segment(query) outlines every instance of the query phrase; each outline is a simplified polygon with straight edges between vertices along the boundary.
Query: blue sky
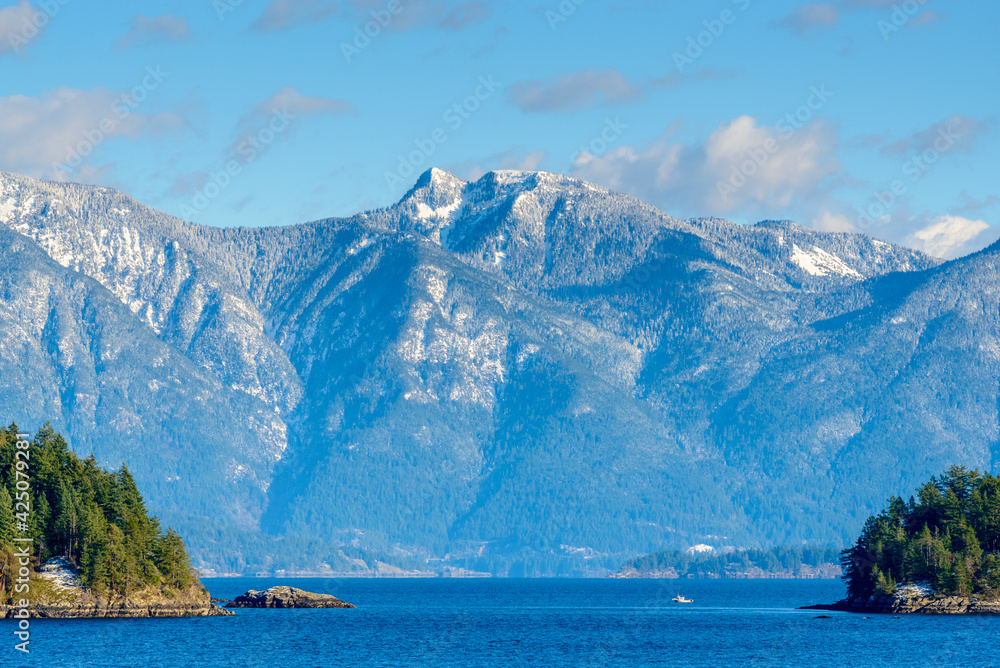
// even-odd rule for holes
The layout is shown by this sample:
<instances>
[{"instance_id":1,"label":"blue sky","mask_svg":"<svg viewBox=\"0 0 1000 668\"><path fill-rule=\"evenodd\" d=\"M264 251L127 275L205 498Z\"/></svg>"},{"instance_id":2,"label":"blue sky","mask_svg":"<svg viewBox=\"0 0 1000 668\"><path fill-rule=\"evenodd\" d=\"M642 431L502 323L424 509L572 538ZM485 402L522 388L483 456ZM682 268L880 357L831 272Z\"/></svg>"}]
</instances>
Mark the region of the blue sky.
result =
<instances>
[{"instance_id":1,"label":"blue sky","mask_svg":"<svg viewBox=\"0 0 1000 668\"><path fill-rule=\"evenodd\" d=\"M950 258L983 247L1000 236L997 176L1000 41L994 36L1000 5L958 0L839 0L811 3L774 0L649 1L309 0L208 0L86 3L79 0L0 1L0 170L115 187L156 208L200 223L222 226L284 225L356 212L396 202L423 170L434 165L471 180L492 169L538 169L569 174L635 195L678 217L720 216L744 223L787 218L819 229L864 232Z\"/></svg>"}]
</instances>

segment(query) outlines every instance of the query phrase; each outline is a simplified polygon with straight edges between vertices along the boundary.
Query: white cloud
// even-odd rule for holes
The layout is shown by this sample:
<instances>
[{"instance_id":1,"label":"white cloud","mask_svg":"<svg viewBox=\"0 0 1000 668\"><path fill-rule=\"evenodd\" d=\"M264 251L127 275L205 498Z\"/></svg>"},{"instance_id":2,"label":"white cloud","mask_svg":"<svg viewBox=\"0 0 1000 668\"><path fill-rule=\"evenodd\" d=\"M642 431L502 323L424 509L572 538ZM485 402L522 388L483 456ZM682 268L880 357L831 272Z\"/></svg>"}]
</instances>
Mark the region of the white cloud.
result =
<instances>
[{"instance_id":1,"label":"white cloud","mask_svg":"<svg viewBox=\"0 0 1000 668\"><path fill-rule=\"evenodd\" d=\"M136 45L140 46L161 43L189 41L190 36L186 20L168 15L163 15L156 17L147 17L143 15L137 15L131 19L131 27L127 34L121 37L116 44L117 48L124 49Z\"/></svg>"},{"instance_id":2,"label":"white cloud","mask_svg":"<svg viewBox=\"0 0 1000 668\"><path fill-rule=\"evenodd\" d=\"M837 2L817 2L803 5L796 8L774 24L790 29L800 36L815 30L829 30L839 25L845 12L861 10L888 11L903 3L898 0L841 0ZM907 27L937 23L943 20L946 16L930 9L924 9L921 13L907 22ZM928 0L921 0L922 5Z\"/></svg>"},{"instance_id":3,"label":"white cloud","mask_svg":"<svg viewBox=\"0 0 1000 668\"><path fill-rule=\"evenodd\" d=\"M509 95L512 102L523 111L532 112L545 112L574 110L599 105L615 104L636 99L642 95L642 86L630 82L621 72L611 69L589 69L560 76L550 81L535 80L518 82L510 86Z\"/></svg>"},{"instance_id":4,"label":"white cloud","mask_svg":"<svg viewBox=\"0 0 1000 668\"><path fill-rule=\"evenodd\" d=\"M37 9L27 0L21 0L18 4L0 9L0 57L6 53L20 53L30 42L38 37L47 28L49 20L40 21L38 17L50 18Z\"/></svg>"},{"instance_id":5,"label":"white cloud","mask_svg":"<svg viewBox=\"0 0 1000 668\"><path fill-rule=\"evenodd\" d=\"M840 11L838 7L831 3L824 2L805 5L797 8L779 22L780 25L791 29L800 35L814 29L821 28L832 28L840 22Z\"/></svg>"},{"instance_id":6,"label":"white cloud","mask_svg":"<svg viewBox=\"0 0 1000 668\"><path fill-rule=\"evenodd\" d=\"M257 132L266 127L271 119L278 114L292 120L301 116L329 114L346 114L355 112L354 106L345 100L302 95L296 87L284 86L267 99L256 104L240 118L237 124L237 132L241 135Z\"/></svg>"},{"instance_id":7,"label":"white cloud","mask_svg":"<svg viewBox=\"0 0 1000 668\"><path fill-rule=\"evenodd\" d=\"M476 0L471 0L462 2L450 9L448 13L440 20L439 27L450 30L458 30L472 24L482 21L489 14L490 6L487 2Z\"/></svg>"},{"instance_id":8,"label":"white cloud","mask_svg":"<svg viewBox=\"0 0 1000 668\"><path fill-rule=\"evenodd\" d=\"M911 19L906 25L912 27L930 25L942 22L947 18L947 15L936 11L932 9L925 9L922 13Z\"/></svg>"},{"instance_id":9,"label":"white cloud","mask_svg":"<svg viewBox=\"0 0 1000 668\"><path fill-rule=\"evenodd\" d=\"M354 113L356 108L345 100L320 97L313 97L302 94L296 87L284 86L268 98L252 106L236 123L236 140L225 150L224 160L238 159L241 146L245 148L250 138L259 136L261 132L273 132L272 140L278 136L289 137L302 117L321 115L340 115Z\"/></svg>"},{"instance_id":10,"label":"white cloud","mask_svg":"<svg viewBox=\"0 0 1000 668\"><path fill-rule=\"evenodd\" d=\"M271 32L283 30L300 25L317 22L328 18L337 12L339 5L335 2L324 2L320 0L273 0L264 9L262 13L251 25L254 30L262 32Z\"/></svg>"},{"instance_id":11,"label":"white cloud","mask_svg":"<svg viewBox=\"0 0 1000 668\"><path fill-rule=\"evenodd\" d=\"M844 214L836 213L825 208L822 213L813 219L811 225L812 228L823 232L856 232L857 230L852 219Z\"/></svg>"},{"instance_id":12,"label":"white cloud","mask_svg":"<svg viewBox=\"0 0 1000 668\"><path fill-rule=\"evenodd\" d=\"M324 114L322 113L339 114L354 112L354 108L348 101L321 97L312 97L301 94L296 87L284 86L269 98L258 105L258 113L268 114L277 109L284 109L296 115Z\"/></svg>"},{"instance_id":13,"label":"white cloud","mask_svg":"<svg viewBox=\"0 0 1000 668\"><path fill-rule=\"evenodd\" d=\"M114 137L138 138L146 135L159 133L178 124L180 120L171 114L146 115L138 112L138 104L126 93L100 88L81 90L63 87L36 97L17 95L0 98L0 169L42 178L63 179L82 174L81 169L90 163L101 144ZM90 165L90 173L94 173L94 165Z\"/></svg>"},{"instance_id":14,"label":"white cloud","mask_svg":"<svg viewBox=\"0 0 1000 668\"><path fill-rule=\"evenodd\" d=\"M473 160L445 165L446 170L467 181L476 181L489 171L494 170L538 171L546 159L546 150L538 150L526 154L520 149L515 147L505 151L477 160Z\"/></svg>"},{"instance_id":15,"label":"white cloud","mask_svg":"<svg viewBox=\"0 0 1000 668\"><path fill-rule=\"evenodd\" d=\"M989 119L982 121L958 114L944 120L932 124L923 130L884 146L879 151L884 155L899 155L933 149L939 152L958 151L969 151L975 148L978 140L992 127L993 120Z\"/></svg>"},{"instance_id":16,"label":"white cloud","mask_svg":"<svg viewBox=\"0 0 1000 668\"><path fill-rule=\"evenodd\" d=\"M975 249L976 245L970 243L991 227L984 220L973 220L953 215L946 215L934 219L931 224L915 232L906 239L906 244L919 249L931 255L942 258L949 259L962 256Z\"/></svg>"},{"instance_id":17,"label":"white cloud","mask_svg":"<svg viewBox=\"0 0 1000 668\"><path fill-rule=\"evenodd\" d=\"M825 179L841 170L836 155L836 135L826 123L817 122L797 130L789 126L762 126L751 116L742 116L718 127L702 145L687 145L674 140L670 129L646 147L623 146L612 149L599 158L582 153L571 168L572 175L618 190L628 192L672 212L682 209L694 215L724 215L733 214L774 216L782 209L795 213L805 210L794 208L812 202L820 195Z\"/></svg>"},{"instance_id":18,"label":"white cloud","mask_svg":"<svg viewBox=\"0 0 1000 668\"><path fill-rule=\"evenodd\" d=\"M442 0L403 0L400 11L392 16L391 21L384 27L388 31L401 31L429 27L433 27L444 30L458 30L473 24L481 23L489 14L492 3L481 0L463 0L458 2ZM345 6L353 20L365 22L371 21L373 17L372 12L381 13L387 9L387 0L348 0Z\"/></svg>"}]
</instances>

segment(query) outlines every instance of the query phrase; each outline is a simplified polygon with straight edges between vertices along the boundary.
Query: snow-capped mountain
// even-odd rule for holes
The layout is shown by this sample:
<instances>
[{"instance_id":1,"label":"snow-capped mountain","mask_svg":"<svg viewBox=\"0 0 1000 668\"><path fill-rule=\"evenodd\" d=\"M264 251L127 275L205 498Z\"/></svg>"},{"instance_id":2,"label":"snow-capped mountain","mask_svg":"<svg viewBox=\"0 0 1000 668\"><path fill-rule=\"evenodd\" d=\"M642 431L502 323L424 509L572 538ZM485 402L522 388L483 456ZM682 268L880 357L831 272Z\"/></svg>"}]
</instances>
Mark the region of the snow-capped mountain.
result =
<instances>
[{"instance_id":1,"label":"snow-capped mountain","mask_svg":"<svg viewBox=\"0 0 1000 668\"><path fill-rule=\"evenodd\" d=\"M990 469L996 462L999 293L994 249L949 264L863 235L818 233L786 221L742 226L718 219L678 220L633 198L548 172L493 172L472 183L432 169L393 207L285 228L217 229L184 223L108 189L36 181L0 173L0 242L9 261L0 272L0 377L3 413L30 429L48 420L108 466L127 460L154 508L191 528L206 522L251 534L261 531L430 555L491 552L636 552L713 536L713 545L809 540L838 541L854 534L862 514L953 461Z\"/></svg>"}]
</instances>

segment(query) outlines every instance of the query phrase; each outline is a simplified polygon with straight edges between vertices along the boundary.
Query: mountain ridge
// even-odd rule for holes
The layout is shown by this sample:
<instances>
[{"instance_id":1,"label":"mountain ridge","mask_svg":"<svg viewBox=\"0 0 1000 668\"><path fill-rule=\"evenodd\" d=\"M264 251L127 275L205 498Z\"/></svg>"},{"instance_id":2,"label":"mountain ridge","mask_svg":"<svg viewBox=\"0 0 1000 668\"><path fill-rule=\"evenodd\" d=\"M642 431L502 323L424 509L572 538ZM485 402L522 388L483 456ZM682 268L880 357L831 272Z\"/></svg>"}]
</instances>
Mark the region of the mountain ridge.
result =
<instances>
[{"instance_id":1,"label":"mountain ridge","mask_svg":"<svg viewBox=\"0 0 1000 668\"><path fill-rule=\"evenodd\" d=\"M856 531L858 517L841 512L852 494L860 497L861 515L899 484L926 474L929 466L906 457L907 472L895 477L859 468L859 461L883 461L902 446L891 435L893 376L876 374L868 391L864 357L882 349L899 369L912 337L889 335L884 313L933 299L927 289L964 293L976 274L952 269L975 265L989 275L994 257L984 252L948 263L862 235L823 233L779 220L744 226L716 219L678 220L638 200L570 178L542 172L493 172L469 183L440 170L430 170L392 207L283 228L209 228L180 221L107 189L39 182L0 173L0 223L56 262L45 273L79 272L104 287L123 307L72 316L81 323L100 317L141 329L218 383L237 410L204 409L222 433L238 434L236 447L212 446L253 501L238 513L219 512L235 528L434 558L472 559L495 555L634 554L711 539L749 547L799 541L840 541ZM179 462L191 456L174 426L138 395L124 398L146 433ZM972 435L953 410L945 422L922 418L910 438L917 452L940 450L953 430ZM156 506L178 510L152 457L133 447L131 466ZM29 421L51 416L77 446L101 451L93 431L76 434L57 402L38 402ZM985 467L996 466L992 443L981 434L970 448L945 447L948 456ZM999 373L974 354L983 386L975 394L977 424L994 429L985 389ZM969 328L994 335L996 324L981 307L952 333L966 342ZM232 570L237 546L220 556L199 549L193 537L192 556L220 570ZM942 346L928 350L927 363L942 376L954 373ZM182 484L192 499L219 482L214 472ZM941 399L912 397L915 385L904 398L929 417ZM139 358L134 373L152 383L155 358ZM818 369L841 384L829 392L812 377ZM9 365L18 363L8 338L0 337ZM865 439L864 430L886 435L886 446ZM8 399L4 411L15 417L20 406ZM254 437L246 425L261 425L269 424ZM110 448L109 464L125 453Z\"/></svg>"}]
</instances>

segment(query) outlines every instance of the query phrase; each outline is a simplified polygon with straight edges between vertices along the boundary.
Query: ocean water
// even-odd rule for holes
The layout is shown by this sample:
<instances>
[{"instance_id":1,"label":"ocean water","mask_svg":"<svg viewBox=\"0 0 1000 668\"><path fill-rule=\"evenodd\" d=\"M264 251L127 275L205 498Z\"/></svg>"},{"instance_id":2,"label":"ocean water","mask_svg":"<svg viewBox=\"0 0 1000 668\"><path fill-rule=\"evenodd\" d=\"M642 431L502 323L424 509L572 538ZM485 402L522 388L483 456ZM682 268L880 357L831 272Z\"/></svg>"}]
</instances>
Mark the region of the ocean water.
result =
<instances>
[{"instance_id":1,"label":"ocean water","mask_svg":"<svg viewBox=\"0 0 1000 668\"><path fill-rule=\"evenodd\" d=\"M237 617L139 620L38 620L33 622L29 656L14 651L13 623L0 621L5 646L0 647L0 666L92 667L257 666L514 667L754 666L759 667L875 666L879 668L926 666L1000 667L1000 617L871 616L796 610L798 606L838 600L844 592L840 581L448 580L329 579L287 580L245 578L204 580L214 596L231 599L247 590L283 584L334 595L360 606L356 609L306 610L237 610ZM675 604L669 600L679 593L695 600L694 604Z\"/></svg>"}]
</instances>

